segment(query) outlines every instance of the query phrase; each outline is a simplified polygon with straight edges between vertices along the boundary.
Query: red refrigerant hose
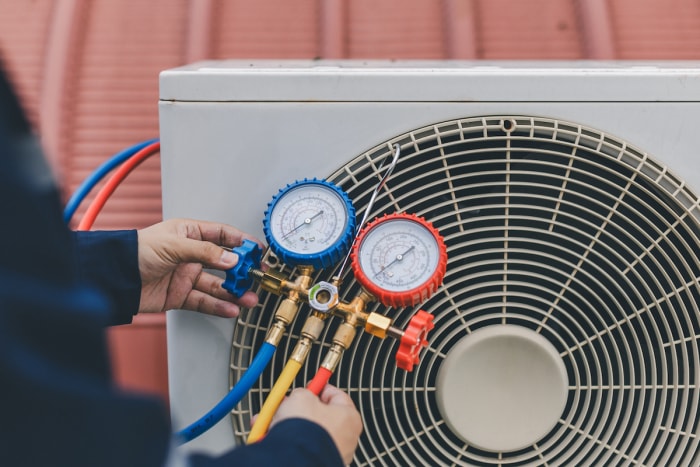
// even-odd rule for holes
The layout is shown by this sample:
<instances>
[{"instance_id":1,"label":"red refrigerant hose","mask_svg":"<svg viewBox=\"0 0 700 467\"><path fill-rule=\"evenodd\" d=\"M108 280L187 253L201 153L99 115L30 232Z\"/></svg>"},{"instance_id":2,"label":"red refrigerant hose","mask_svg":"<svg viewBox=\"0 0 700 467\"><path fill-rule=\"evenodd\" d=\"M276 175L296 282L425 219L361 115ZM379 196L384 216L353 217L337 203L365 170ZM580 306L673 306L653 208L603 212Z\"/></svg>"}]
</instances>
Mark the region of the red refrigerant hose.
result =
<instances>
[{"instance_id":1,"label":"red refrigerant hose","mask_svg":"<svg viewBox=\"0 0 700 467\"><path fill-rule=\"evenodd\" d=\"M98 193L83 216L76 230L90 230L97 216L109 198L119 185L129 174L135 168L146 159L160 150L160 142L154 142L145 147L137 152L121 165Z\"/></svg>"},{"instance_id":2,"label":"red refrigerant hose","mask_svg":"<svg viewBox=\"0 0 700 467\"><path fill-rule=\"evenodd\" d=\"M323 390L332 375L331 371L324 367L320 367L315 375L306 388L313 393L318 396Z\"/></svg>"}]
</instances>

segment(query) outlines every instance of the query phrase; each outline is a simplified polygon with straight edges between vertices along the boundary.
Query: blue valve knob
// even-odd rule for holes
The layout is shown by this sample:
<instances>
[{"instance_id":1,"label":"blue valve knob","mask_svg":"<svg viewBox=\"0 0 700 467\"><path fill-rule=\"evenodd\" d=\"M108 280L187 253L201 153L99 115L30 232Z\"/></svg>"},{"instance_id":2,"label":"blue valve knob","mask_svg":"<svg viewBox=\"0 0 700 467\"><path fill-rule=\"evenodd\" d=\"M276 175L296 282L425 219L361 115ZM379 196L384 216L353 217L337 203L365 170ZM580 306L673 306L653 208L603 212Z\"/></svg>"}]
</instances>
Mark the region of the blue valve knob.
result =
<instances>
[{"instance_id":1,"label":"blue valve knob","mask_svg":"<svg viewBox=\"0 0 700 467\"><path fill-rule=\"evenodd\" d=\"M233 248L233 252L238 255L238 263L232 268L226 271L226 278L222 286L226 290L238 298L242 297L243 294L252 287L253 281L249 273L251 269L260 267L261 263L262 250L257 243L246 239L241 246Z\"/></svg>"}]
</instances>

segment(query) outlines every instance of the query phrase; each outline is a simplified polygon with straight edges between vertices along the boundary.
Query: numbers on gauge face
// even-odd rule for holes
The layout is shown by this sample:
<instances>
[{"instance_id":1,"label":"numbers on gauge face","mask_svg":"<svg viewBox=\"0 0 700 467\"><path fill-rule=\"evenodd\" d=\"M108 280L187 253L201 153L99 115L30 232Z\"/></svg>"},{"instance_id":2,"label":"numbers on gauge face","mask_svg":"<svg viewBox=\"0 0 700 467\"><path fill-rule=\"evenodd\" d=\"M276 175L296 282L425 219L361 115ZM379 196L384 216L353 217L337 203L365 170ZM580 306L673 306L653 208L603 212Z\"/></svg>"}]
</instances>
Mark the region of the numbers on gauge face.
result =
<instances>
[{"instance_id":1,"label":"numbers on gauge face","mask_svg":"<svg viewBox=\"0 0 700 467\"><path fill-rule=\"evenodd\" d=\"M423 284L431 278L438 266L439 254L439 246L433 234L421 224L408 219L393 219L378 225L367 233L359 247L359 252L358 256L359 264L369 280L382 289L392 292L400 292L410 290Z\"/></svg>"},{"instance_id":2,"label":"numbers on gauge face","mask_svg":"<svg viewBox=\"0 0 700 467\"><path fill-rule=\"evenodd\" d=\"M272 214L270 228L272 234L279 244L290 251L301 254L314 254L325 250L339 239L346 227L348 216L344 200L332 190L322 185L312 184L296 186L287 192L277 201Z\"/></svg>"}]
</instances>

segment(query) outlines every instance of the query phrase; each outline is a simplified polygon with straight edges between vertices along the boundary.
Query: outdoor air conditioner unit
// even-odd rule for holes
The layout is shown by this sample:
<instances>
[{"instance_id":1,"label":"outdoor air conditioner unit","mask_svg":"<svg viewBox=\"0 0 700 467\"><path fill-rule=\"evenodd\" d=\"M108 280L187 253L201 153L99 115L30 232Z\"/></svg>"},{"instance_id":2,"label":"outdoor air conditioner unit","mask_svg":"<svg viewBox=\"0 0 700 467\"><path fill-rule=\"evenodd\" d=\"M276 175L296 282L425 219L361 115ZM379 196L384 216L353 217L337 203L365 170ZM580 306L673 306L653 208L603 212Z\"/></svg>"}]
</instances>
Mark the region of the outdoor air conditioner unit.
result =
<instances>
[{"instance_id":1,"label":"outdoor air conditioner unit","mask_svg":"<svg viewBox=\"0 0 700 467\"><path fill-rule=\"evenodd\" d=\"M700 65L692 63L492 62L224 61L199 63L163 72L159 83L164 217L187 217L227 222L262 238L262 220L267 204L278 190L294 180L315 177L332 181L348 193L360 218L380 175L379 166L396 143L402 149L398 164L379 196L370 217L397 211L413 212L431 221L445 239L449 257L443 286L420 308L433 314L435 325L419 365L410 374L394 366L395 341L359 334L331 381L351 394L362 414L365 428L354 461L356 465L467 465L490 466L557 465L700 465L700 236L698 191L700 187ZM261 343L279 297L260 290L260 306L243 313L237 322L174 310L167 320L171 407L176 430L198 418L223 397L248 364ZM295 326L280 345L272 364L230 417L185 447L220 452L245 439L251 415L258 411L299 333ZM303 386L312 376L333 333L326 332L295 383ZM379 309L404 325L417 309ZM350 275L343 284L356 288Z\"/></svg>"}]
</instances>

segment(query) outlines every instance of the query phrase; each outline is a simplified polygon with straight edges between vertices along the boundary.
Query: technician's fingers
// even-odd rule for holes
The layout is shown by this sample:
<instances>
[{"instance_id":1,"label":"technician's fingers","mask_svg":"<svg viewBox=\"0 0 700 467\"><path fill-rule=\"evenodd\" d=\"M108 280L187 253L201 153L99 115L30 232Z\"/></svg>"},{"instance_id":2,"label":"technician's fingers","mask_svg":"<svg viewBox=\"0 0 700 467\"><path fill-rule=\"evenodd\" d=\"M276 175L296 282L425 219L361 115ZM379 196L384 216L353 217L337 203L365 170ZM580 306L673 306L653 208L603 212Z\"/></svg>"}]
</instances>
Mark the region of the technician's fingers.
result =
<instances>
[{"instance_id":1,"label":"technician's fingers","mask_svg":"<svg viewBox=\"0 0 700 467\"><path fill-rule=\"evenodd\" d=\"M193 289L187 296L183 304L180 308L207 314L229 318L236 317L240 314L240 307L238 304L215 298L208 294Z\"/></svg>"},{"instance_id":2,"label":"technician's fingers","mask_svg":"<svg viewBox=\"0 0 700 467\"><path fill-rule=\"evenodd\" d=\"M184 262L192 262L201 263L211 268L226 269L233 267L237 261L237 256L220 247L232 248L239 246L247 239L254 241L264 248L263 243L256 238L233 227L224 224L186 219L171 219L138 231L139 239L139 258L145 262L177 264Z\"/></svg>"},{"instance_id":3,"label":"technician's fingers","mask_svg":"<svg viewBox=\"0 0 700 467\"><path fill-rule=\"evenodd\" d=\"M334 440L345 463L348 464L352 462L353 456L359 442L359 438L363 430L362 419L353 402L349 395L332 385L327 384L320 396L321 402L325 403L327 407L326 410L332 413L333 421L333 425L327 425L326 427Z\"/></svg>"},{"instance_id":4,"label":"technician's fingers","mask_svg":"<svg viewBox=\"0 0 700 467\"><path fill-rule=\"evenodd\" d=\"M252 307L256 305L258 301L258 298L256 294L251 292L246 292L242 297L238 298L224 289L222 286L224 279L206 272L202 272L199 276L194 286L195 289L208 294L216 298L232 302L244 307Z\"/></svg>"},{"instance_id":5,"label":"technician's fingers","mask_svg":"<svg viewBox=\"0 0 700 467\"><path fill-rule=\"evenodd\" d=\"M245 238L256 242L262 247L262 243L256 238L232 226L225 224L213 222L188 219L180 219L174 221L183 223L186 227L186 236L191 239L208 241L218 245L229 247L240 246Z\"/></svg>"},{"instance_id":6,"label":"technician's fingers","mask_svg":"<svg viewBox=\"0 0 700 467\"><path fill-rule=\"evenodd\" d=\"M319 396L322 402L326 404L333 405L339 405L350 406L354 407L354 403L349 395L343 391L334 386L330 384L326 384L326 385Z\"/></svg>"},{"instance_id":7,"label":"technician's fingers","mask_svg":"<svg viewBox=\"0 0 700 467\"><path fill-rule=\"evenodd\" d=\"M179 238L172 241L168 248L175 264L184 263L200 263L209 268L224 270L229 269L236 265L238 261L237 255L213 243L206 241L195 240L187 238Z\"/></svg>"}]
</instances>

